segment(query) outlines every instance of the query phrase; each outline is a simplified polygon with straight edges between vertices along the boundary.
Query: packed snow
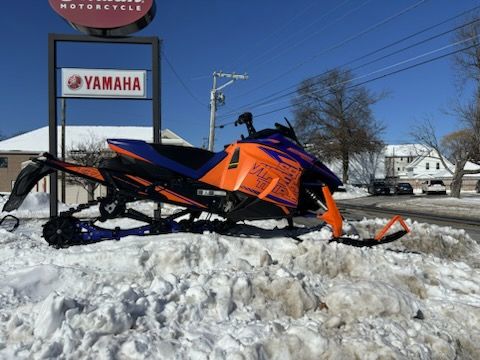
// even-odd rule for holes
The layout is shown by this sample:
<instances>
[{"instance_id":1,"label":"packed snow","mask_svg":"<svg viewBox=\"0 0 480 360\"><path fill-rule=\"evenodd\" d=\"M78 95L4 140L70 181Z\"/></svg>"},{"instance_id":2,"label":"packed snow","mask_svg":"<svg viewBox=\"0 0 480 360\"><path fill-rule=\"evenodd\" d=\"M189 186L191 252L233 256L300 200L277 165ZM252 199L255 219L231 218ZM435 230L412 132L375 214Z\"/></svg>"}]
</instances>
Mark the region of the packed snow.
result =
<instances>
[{"instance_id":1,"label":"packed snow","mask_svg":"<svg viewBox=\"0 0 480 360\"><path fill-rule=\"evenodd\" d=\"M366 188L358 187L346 184L345 183L344 188L345 191L339 191L334 193L333 196L335 200L343 200L357 198L363 197L370 196Z\"/></svg>"},{"instance_id":2,"label":"packed snow","mask_svg":"<svg viewBox=\"0 0 480 360\"><path fill-rule=\"evenodd\" d=\"M273 236L228 236L211 233L196 234L182 233L145 237L134 237L59 250L49 247L41 237L41 226L46 219L36 219L32 210L14 234L0 229L0 358L17 359L356 359L480 359L480 248L464 231L407 221L412 231L400 241L373 248L356 248L328 241L332 234L327 227L301 235L299 243L280 229L287 223L272 220L247 223L273 231ZM386 219L366 219L351 224L364 236L372 236L374 231L386 223ZM109 225L126 227L135 225L132 220L115 220ZM168 206L163 212L177 211ZM146 211L149 204L139 204Z\"/></svg>"}]
</instances>

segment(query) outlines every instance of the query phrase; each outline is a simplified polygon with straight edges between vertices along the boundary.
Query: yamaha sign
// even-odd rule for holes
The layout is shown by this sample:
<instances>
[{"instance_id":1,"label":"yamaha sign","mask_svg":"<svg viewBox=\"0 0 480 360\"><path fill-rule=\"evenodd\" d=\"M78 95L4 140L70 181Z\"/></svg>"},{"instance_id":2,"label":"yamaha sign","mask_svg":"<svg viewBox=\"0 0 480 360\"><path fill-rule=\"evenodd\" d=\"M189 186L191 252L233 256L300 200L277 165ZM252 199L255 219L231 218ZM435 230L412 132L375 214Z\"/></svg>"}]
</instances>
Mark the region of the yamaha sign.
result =
<instances>
[{"instance_id":1,"label":"yamaha sign","mask_svg":"<svg viewBox=\"0 0 480 360\"><path fill-rule=\"evenodd\" d=\"M121 70L99 69L62 68L61 76L62 80L62 97L69 97L106 98L146 98L146 71L142 70Z\"/></svg>"},{"instance_id":2,"label":"yamaha sign","mask_svg":"<svg viewBox=\"0 0 480 360\"><path fill-rule=\"evenodd\" d=\"M76 29L90 35L103 36L123 36L140 30L147 26L153 19L155 15L155 0L49 0L51 7L72 26Z\"/></svg>"}]
</instances>

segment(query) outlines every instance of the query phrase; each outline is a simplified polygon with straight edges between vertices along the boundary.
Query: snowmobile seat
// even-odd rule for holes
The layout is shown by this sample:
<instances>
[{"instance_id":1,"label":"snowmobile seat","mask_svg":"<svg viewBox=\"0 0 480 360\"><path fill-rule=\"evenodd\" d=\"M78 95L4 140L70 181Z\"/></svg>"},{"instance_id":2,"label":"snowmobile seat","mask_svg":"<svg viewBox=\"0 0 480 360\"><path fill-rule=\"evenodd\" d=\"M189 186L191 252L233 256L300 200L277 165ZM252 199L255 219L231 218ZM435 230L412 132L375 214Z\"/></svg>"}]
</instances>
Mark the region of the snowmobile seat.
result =
<instances>
[{"instance_id":1,"label":"snowmobile seat","mask_svg":"<svg viewBox=\"0 0 480 360\"><path fill-rule=\"evenodd\" d=\"M141 159L151 166L158 168L164 168L179 174L195 179L202 177L205 173L211 169L228 155L223 151L216 153L203 149L174 145L167 145L151 143L147 143L141 140L121 139L107 139L110 148L121 155L125 155L130 158Z\"/></svg>"}]
</instances>

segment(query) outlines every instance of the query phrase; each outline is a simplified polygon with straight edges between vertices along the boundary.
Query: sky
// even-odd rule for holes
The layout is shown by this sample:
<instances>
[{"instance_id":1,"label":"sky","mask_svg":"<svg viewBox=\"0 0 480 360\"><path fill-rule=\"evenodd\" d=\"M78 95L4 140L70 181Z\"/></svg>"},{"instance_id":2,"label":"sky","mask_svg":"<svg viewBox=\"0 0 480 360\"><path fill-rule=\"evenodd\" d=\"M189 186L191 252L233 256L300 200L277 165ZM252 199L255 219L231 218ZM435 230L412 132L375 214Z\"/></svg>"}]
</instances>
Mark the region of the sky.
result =
<instances>
[{"instance_id":1,"label":"sky","mask_svg":"<svg viewBox=\"0 0 480 360\"><path fill-rule=\"evenodd\" d=\"M248 75L248 80L236 82L224 89L226 104L217 110L217 124L231 123L244 111L252 111L257 128L270 127L286 118L294 120L291 95L262 106L254 106L266 97L281 91L293 90L302 80L351 61L350 67L355 67L458 26L467 20L460 17L396 45L355 62L353 60L480 5L478 0L299 0L295 1L279 0L192 0L156 1L157 13L152 23L134 36L158 36L162 41L162 128L169 128L196 146L204 145L208 136L210 112L208 105L214 70ZM4 35L2 41L0 96L0 133L9 136L48 125L48 64L47 41L49 33L78 34L50 6L47 0L5 1L0 12ZM456 82L453 58L450 56L364 85L375 93L385 92L389 95L373 106L375 117L387 127L381 137L389 144L407 143L413 141L411 133L415 126L426 118L430 118L440 136L460 128L459 121L448 112L456 98L466 99L470 94L468 87L464 89ZM151 102L145 101L67 99L67 125L150 125L152 121ZM59 44L58 67L73 67L150 69L150 51L147 47L130 45ZM459 47L447 47L454 42L453 32L354 70L359 82L453 51ZM230 125L216 131L216 150L240 137L247 130ZM394 67L390 66L429 53L433 53Z\"/></svg>"}]
</instances>

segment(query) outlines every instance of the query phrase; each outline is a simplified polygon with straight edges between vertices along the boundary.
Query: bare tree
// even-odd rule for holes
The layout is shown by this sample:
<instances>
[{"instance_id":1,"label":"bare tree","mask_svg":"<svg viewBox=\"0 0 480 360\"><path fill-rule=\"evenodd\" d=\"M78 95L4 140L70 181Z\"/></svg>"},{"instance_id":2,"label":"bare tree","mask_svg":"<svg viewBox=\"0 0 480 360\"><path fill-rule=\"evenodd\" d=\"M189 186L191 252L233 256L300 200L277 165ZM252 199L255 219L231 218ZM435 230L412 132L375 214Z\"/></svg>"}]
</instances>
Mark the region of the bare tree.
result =
<instances>
[{"instance_id":1,"label":"bare tree","mask_svg":"<svg viewBox=\"0 0 480 360\"><path fill-rule=\"evenodd\" d=\"M466 42L461 46L470 47L455 55L454 63L458 78L463 86L467 82L474 81L477 85L480 84L480 21L474 21L479 19L479 13L471 15L464 21L470 25L462 27L456 32L454 41L464 41Z\"/></svg>"},{"instance_id":2,"label":"bare tree","mask_svg":"<svg viewBox=\"0 0 480 360\"><path fill-rule=\"evenodd\" d=\"M82 138L84 139L68 150L68 156L70 160L80 165L98 167L102 159L110 154L105 145L105 139L100 139L91 132L88 137ZM89 201L94 200L94 193L99 184L87 179L75 176L68 176L67 180L70 183L79 185L87 191Z\"/></svg>"},{"instance_id":3,"label":"bare tree","mask_svg":"<svg viewBox=\"0 0 480 360\"><path fill-rule=\"evenodd\" d=\"M468 83L473 83L474 89L473 97L466 101L457 100L451 113L456 116L462 126L460 130L447 134L439 144L433 127L428 120L416 130L415 139L436 150L444 166L452 175L451 196L459 198L464 175L480 173L480 170L465 170L465 166L469 161L480 164L480 37L480 21L472 21L480 18L477 13L466 19L468 24L460 28L456 34L455 41L463 41L468 48L460 52L455 56L454 63L459 83L463 89ZM443 155L449 158L455 165L453 170L446 165Z\"/></svg>"},{"instance_id":4,"label":"bare tree","mask_svg":"<svg viewBox=\"0 0 480 360\"><path fill-rule=\"evenodd\" d=\"M430 155L439 159L446 170L452 175L451 190L451 196L459 199L464 175L469 174L475 174L480 173L480 170L466 170L465 166L468 161L473 161L477 158L478 144L476 136L472 130L467 128L450 133L444 136L439 143L433 126L429 120L425 120L425 122L419 125L414 131L413 135L416 140L425 146L435 151L430 153ZM446 158L454 164L454 169L447 163Z\"/></svg>"},{"instance_id":5,"label":"bare tree","mask_svg":"<svg viewBox=\"0 0 480 360\"><path fill-rule=\"evenodd\" d=\"M352 157L352 161L350 167L350 177L356 180L359 184L366 185L374 180L378 171L382 165L382 161L384 158L384 147L382 146L375 149L361 153L355 154Z\"/></svg>"},{"instance_id":6,"label":"bare tree","mask_svg":"<svg viewBox=\"0 0 480 360\"><path fill-rule=\"evenodd\" d=\"M384 127L376 121L371 110L371 106L381 99L383 95L376 95L363 87L352 87L351 81L354 75L348 70L334 69L322 76L309 79L302 82L298 90L297 97L294 102L295 106L295 121L301 140L311 145L317 154L326 160L338 159L342 161L343 179L344 183L348 182L349 165L351 157L356 154L374 151L383 145L379 135L383 132Z\"/></svg>"},{"instance_id":7,"label":"bare tree","mask_svg":"<svg viewBox=\"0 0 480 360\"><path fill-rule=\"evenodd\" d=\"M469 83L473 83L474 89L474 94L467 102L457 101L454 111L464 128L445 136L442 142L447 153L453 160L455 167L452 183L452 196L459 197L464 175L480 173L480 171L470 170L465 170L464 167L468 161L480 164L480 37L480 22L475 20L479 20L479 14L473 14L468 19L469 25L460 28L456 34L455 40L460 41L466 41L466 44L471 46L456 55L454 60L458 78L463 86Z\"/></svg>"}]
</instances>

